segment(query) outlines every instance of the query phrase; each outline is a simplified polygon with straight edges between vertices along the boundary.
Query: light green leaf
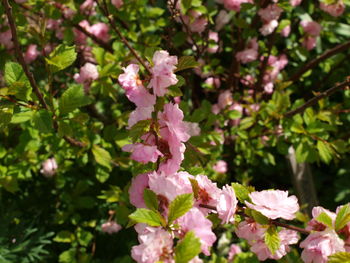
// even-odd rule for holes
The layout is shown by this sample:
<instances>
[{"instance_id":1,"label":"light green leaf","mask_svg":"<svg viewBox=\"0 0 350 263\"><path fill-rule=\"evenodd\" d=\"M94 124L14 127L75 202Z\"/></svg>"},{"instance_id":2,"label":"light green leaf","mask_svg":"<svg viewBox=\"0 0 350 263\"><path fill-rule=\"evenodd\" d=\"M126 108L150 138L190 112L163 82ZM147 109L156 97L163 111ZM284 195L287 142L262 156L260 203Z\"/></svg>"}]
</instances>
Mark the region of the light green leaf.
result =
<instances>
[{"instance_id":1,"label":"light green leaf","mask_svg":"<svg viewBox=\"0 0 350 263\"><path fill-rule=\"evenodd\" d=\"M34 113L33 111L22 111L24 112L19 112L14 114L12 118L11 123L17 124L25 122L31 120ZM1 120L1 116L0 118Z\"/></svg>"},{"instance_id":2,"label":"light green leaf","mask_svg":"<svg viewBox=\"0 0 350 263\"><path fill-rule=\"evenodd\" d=\"M275 226L270 226L265 233L264 240L265 244L266 244L272 255L274 255L276 251L280 246L280 239L278 233L278 232Z\"/></svg>"},{"instance_id":3,"label":"light green leaf","mask_svg":"<svg viewBox=\"0 0 350 263\"><path fill-rule=\"evenodd\" d=\"M324 162L328 164L332 159L333 151L330 145L329 144L324 142L320 140L318 140L317 143L317 148L319 152L321 158Z\"/></svg>"},{"instance_id":4,"label":"light green leaf","mask_svg":"<svg viewBox=\"0 0 350 263\"><path fill-rule=\"evenodd\" d=\"M92 152L97 163L110 170L112 170L111 162L112 158L109 152L99 146L95 145L93 145L92 150Z\"/></svg>"},{"instance_id":5,"label":"light green leaf","mask_svg":"<svg viewBox=\"0 0 350 263\"><path fill-rule=\"evenodd\" d=\"M180 58L176 67L177 67L175 71L176 72L191 68L194 68L198 66L199 64L195 59L193 56L184 56Z\"/></svg>"},{"instance_id":6,"label":"light green leaf","mask_svg":"<svg viewBox=\"0 0 350 263\"><path fill-rule=\"evenodd\" d=\"M85 106L91 103L91 101L89 97L84 94L83 87L80 85L73 85L67 89L62 95L59 101L59 110L61 115L67 114L68 113L80 107Z\"/></svg>"},{"instance_id":7,"label":"light green leaf","mask_svg":"<svg viewBox=\"0 0 350 263\"><path fill-rule=\"evenodd\" d=\"M5 75L4 77L7 84L9 86L7 91L7 95L13 95L17 97L18 99L23 100L25 101L30 99L30 95L32 91L29 81L24 72L20 64L13 62L7 62L5 65Z\"/></svg>"},{"instance_id":8,"label":"light green leaf","mask_svg":"<svg viewBox=\"0 0 350 263\"><path fill-rule=\"evenodd\" d=\"M3 102L1 102L0 107L0 129L2 129L6 127L11 121L13 114L13 105L9 103Z\"/></svg>"},{"instance_id":9,"label":"light green leaf","mask_svg":"<svg viewBox=\"0 0 350 263\"><path fill-rule=\"evenodd\" d=\"M331 228L333 228L332 218L327 215L327 214L323 212L315 219L319 222Z\"/></svg>"},{"instance_id":10,"label":"light green leaf","mask_svg":"<svg viewBox=\"0 0 350 263\"><path fill-rule=\"evenodd\" d=\"M151 226L164 226L165 222L164 218L157 212L148 209L140 208L136 210L136 211L129 215L129 218L134 221L138 223L143 223L147 224Z\"/></svg>"},{"instance_id":11,"label":"light green leaf","mask_svg":"<svg viewBox=\"0 0 350 263\"><path fill-rule=\"evenodd\" d=\"M328 257L328 263L350 263L350 253L348 252L338 252Z\"/></svg>"},{"instance_id":12,"label":"light green leaf","mask_svg":"<svg viewBox=\"0 0 350 263\"><path fill-rule=\"evenodd\" d=\"M244 203L246 201L250 201L250 197L249 196L250 192L247 187L244 186L238 183L233 183L231 184L235 192L237 199L242 203Z\"/></svg>"},{"instance_id":13,"label":"light green leaf","mask_svg":"<svg viewBox=\"0 0 350 263\"><path fill-rule=\"evenodd\" d=\"M152 190L145 188L143 195L144 200L147 207L148 208L152 210L157 211L158 209L158 201L157 196Z\"/></svg>"},{"instance_id":14,"label":"light green leaf","mask_svg":"<svg viewBox=\"0 0 350 263\"><path fill-rule=\"evenodd\" d=\"M33 114L32 119L33 124L40 132L45 133L49 133L53 131L52 117L50 113L46 110L39 110Z\"/></svg>"},{"instance_id":15,"label":"light green leaf","mask_svg":"<svg viewBox=\"0 0 350 263\"><path fill-rule=\"evenodd\" d=\"M75 46L68 46L64 44L62 44L58 46L50 53L48 58L45 58L46 62L50 65L51 71L54 73L62 70L66 68L72 64L76 60L77 54L75 50Z\"/></svg>"},{"instance_id":16,"label":"light green leaf","mask_svg":"<svg viewBox=\"0 0 350 263\"><path fill-rule=\"evenodd\" d=\"M133 141L135 141L140 138L143 134L148 132L150 129L150 125L152 121L153 120L141 120L131 127L130 132L129 134Z\"/></svg>"},{"instance_id":17,"label":"light green leaf","mask_svg":"<svg viewBox=\"0 0 350 263\"><path fill-rule=\"evenodd\" d=\"M82 230L84 229L78 229L77 234L77 239L80 245L86 247L89 245L92 240L94 236L88 231Z\"/></svg>"},{"instance_id":18,"label":"light green leaf","mask_svg":"<svg viewBox=\"0 0 350 263\"><path fill-rule=\"evenodd\" d=\"M197 180L192 178L189 178L192 188L193 194L194 194L194 198L197 199L198 197L199 192L200 188ZM193 174L192 172L191 174Z\"/></svg>"},{"instance_id":19,"label":"light green leaf","mask_svg":"<svg viewBox=\"0 0 350 263\"><path fill-rule=\"evenodd\" d=\"M349 221L350 223L350 206L349 204L345 204L347 205L342 206L337 214L335 222L335 230L338 231L342 229Z\"/></svg>"},{"instance_id":20,"label":"light green leaf","mask_svg":"<svg viewBox=\"0 0 350 263\"><path fill-rule=\"evenodd\" d=\"M175 248L175 262L178 263L187 263L201 252L201 243L199 239L195 235L193 231L188 231L190 232L187 232L184 238L179 242Z\"/></svg>"},{"instance_id":21,"label":"light green leaf","mask_svg":"<svg viewBox=\"0 0 350 263\"><path fill-rule=\"evenodd\" d=\"M59 255L59 263L77 263L76 256L76 249L74 248L72 248L63 252Z\"/></svg>"},{"instance_id":22,"label":"light green leaf","mask_svg":"<svg viewBox=\"0 0 350 263\"><path fill-rule=\"evenodd\" d=\"M193 206L194 201L193 200L193 194L183 194L178 196L170 203L169 207L168 220L168 224L171 224L173 221L182 216L190 210Z\"/></svg>"},{"instance_id":23,"label":"light green leaf","mask_svg":"<svg viewBox=\"0 0 350 263\"><path fill-rule=\"evenodd\" d=\"M253 217L256 222L262 225L265 225L269 223L269 219L259 212L255 210L251 210L252 217Z\"/></svg>"},{"instance_id":24,"label":"light green leaf","mask_svg":"<svg viewBox=\"0 0 350 263\"><path fill-rule=\"evenodd\" d=\"M242 113L236 110L232 110L228 112L228 117L233 120L234 120L238 119L242 117Z\"/></svg>"},{"instance_id":25,"label":"light green leaf","mask_svg":"<svg viewBox=\"0 0 350 263\"><path fill-rule=\"evenodd\" d=\"M247 117L241 120L239 128L242 130L244 130L250 128L254 123L254 118L252 117Z\"/></svg>"},{"instance_id":26,"label":"light green leaf","mask_svg":"<svg viewBox=\"0 0 350 263\"><path fill-rule=\"evenodd\" d=\"M74 234L69 231L63 230L65 231L60 231L54 238L53 240L56 242L65 243L70 243L75 240Z\"/></svg>"}]
</instances>

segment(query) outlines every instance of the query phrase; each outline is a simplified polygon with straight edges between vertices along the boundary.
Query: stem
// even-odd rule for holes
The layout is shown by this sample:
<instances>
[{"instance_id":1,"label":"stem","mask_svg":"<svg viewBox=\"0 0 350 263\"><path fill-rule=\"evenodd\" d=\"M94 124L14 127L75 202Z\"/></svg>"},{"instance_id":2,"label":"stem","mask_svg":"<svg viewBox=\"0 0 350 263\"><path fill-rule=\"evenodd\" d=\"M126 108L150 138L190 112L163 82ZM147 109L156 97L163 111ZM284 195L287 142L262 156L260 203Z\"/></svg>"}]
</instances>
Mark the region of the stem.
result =
<instances>
[{"instance_id":1,"label":"stem","mask_svg":"<svg viewBox=\"0 0 350 263\"><path fill-rule=\"evenodd\" d=\"M12 12L12 8L9 3L8 0L3 0L3 2L10 27L13 41L15 49L15 55L18 62L22 67L24 72L26 75L29 81L33 91L36 95L40 102L43 107L43 108L48 109L48 107L44 99L42 94L39 89L37 85L33 75L29 70L27 65L25 62L19 43L17 35L16 25L15 24Z\"/></svg>"},{"instance_id":2,"label":"stem","mask_svg":"<svg viewBox=\"0 0 350 263\"><path fill-rule=\"evenodd\" d=\"M134 56L143 66L147 71L150 74L152 74L151 70L141 58L137 53L134 48L130 45L127 39L123 36L121 32L118 28L114 20L112 15L110 15L106 2L103 0L103 6L101 5L100 4L98 0L95 0L98 5L104 14L107 18L111 27L117 34L123 43L130 51Z\"/></svg>"},{"instance_id":3,"label":"stem","mask_svg":"<svg viewBox=\"0 0 350 263\"><path fill-rule=\"evenodd\" d=\"M304 73L318 65L319 63L336 54L344 51L350 48L350 41L348 41L333 48L328 50L322 54L322 55L317 58L316 58L305 65L292 76L289 80L293 82L295 82L299 80L300 78Z\"/></svg>"},{"instance_id":4,"label":"stem","mask_svg":"<svg viewBox=\"0 0 350 263\"><path fill-rule=\"evenodd\" d=\"M306 103L299 107L293 110L289 111L282 116L288 118L293 116L296 114L301 113L307 108L314 105L315 104L320 100L331 95L337 91L340 90L344 89L350 85L350 77L347 77L349 78L345 81L341 83L340 83L333 87L323 92L309 100Z\"/></svg>"}]
</instances>

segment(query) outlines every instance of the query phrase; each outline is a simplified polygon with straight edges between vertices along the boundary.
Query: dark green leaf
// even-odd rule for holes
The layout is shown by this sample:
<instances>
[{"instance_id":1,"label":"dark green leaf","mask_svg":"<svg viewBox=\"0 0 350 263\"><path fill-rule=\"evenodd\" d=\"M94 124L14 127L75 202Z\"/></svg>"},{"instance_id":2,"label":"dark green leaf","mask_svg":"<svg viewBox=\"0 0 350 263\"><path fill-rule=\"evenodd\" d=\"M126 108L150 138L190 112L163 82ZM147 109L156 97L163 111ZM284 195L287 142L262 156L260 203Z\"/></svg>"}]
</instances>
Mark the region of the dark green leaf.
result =
<instances>
[{"instance_id":1,"label":"dark green leaf","mask_svg":"<svg viewBox=\"0 0 350 263\"><path fill-rule=\"evenodd\" d=\"M49 133L53 131L52 117L50 113L46 110L40 110L36 112L35 112L32 117L32 121L34 125L40 132L45 133Z\"/></svg>"},{"instance_id":2,"label":"dark green leaf","mask_svg":"<svg viewBox=\"0 0 350 263\"><path fill-rule=\"evenodd\" d=\"M176 67L177 67L175 71L176 72L191 68L194 68L198 66L199 64L195 59L193 56L184 56L180 58Z\"/></svg>"}]
</instances>

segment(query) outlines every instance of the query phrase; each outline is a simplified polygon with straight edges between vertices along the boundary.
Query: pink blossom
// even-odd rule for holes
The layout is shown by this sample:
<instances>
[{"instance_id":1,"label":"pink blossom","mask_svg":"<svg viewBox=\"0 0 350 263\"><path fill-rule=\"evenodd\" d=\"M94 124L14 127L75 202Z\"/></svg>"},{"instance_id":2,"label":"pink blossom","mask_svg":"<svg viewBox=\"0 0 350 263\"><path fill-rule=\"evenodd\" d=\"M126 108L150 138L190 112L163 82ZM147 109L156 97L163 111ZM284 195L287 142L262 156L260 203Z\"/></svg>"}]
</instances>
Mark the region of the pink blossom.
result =
<instances>
[{"instance_id":1,"label":"pink blossom","mask_svg":"<svg viewBox=\"0 0 350 263\"><path fill-rule=\"evenodd\" d=\"M221 84L220 78L214 77L210 77L205 80L205 84L210 85L208 86L212 86L216 88L219 88Z\"/></svg>"},{"instance_id":2,"label":"pink blossom","mask_svg":"<svg viewBox=\"0 0 350 263\"><path fill-rule=\"evenodd\" d=\"M185 24L187 24L191 32L200 33L204 31L206 27L208 22L206 17L201 15L203 14L195 10L190 10L186 15L182 17Z\"/></svg>"},{"instance_id":3,"label":"pink blossom","mask_svg":"<svg viewBox=\"0 0 350 263\"><path fill-rule=\"evenodd\" d=\"M48 159L42 163L42 169L39 171L46 177L51 177L56 174L58 167L57 163L54 157Z\"/></svg>"},{"instance_id":4,"label":"pink blossom","mask_svg":"<svg viewBox=\"0 0 350 263\"><path fill-rule=\"evenodd\" d=\"M222 192L217 186L217 184L210 180L207 176L203 175L197 175L195 178L198 184L199 189L198 190L198 196L196 202L197 207L201 204L203 204L208 205L216 207L219 201L220 196ZM199 209L206 215L211 211L208 209L200 207ZM220 208L223 209L224 204L222 202L222 204Z\"/></svg>"},{"instance_id":5,"label":"pink blossom","mask_svg":"<svg viewBox=\"0 0 350 263\"><path fill-rule=\"evenodd\" d=\"M292 26L288 25L286 26L282 29L281 34L283 37L288 37L291 31L291 27Z\"/></svg>"},{"instance_id":6,"label":"pink blossom","mask_svg":"<svg viewBox=\"0 0 350 263\"><path fill-rule=\"evenodd\" d=\"M272 93L274 84L273 84L277 78L281 70L288 64L288 60L286 56L286 55L283 54L278 57L277 57L270 55L268 59L268 65L270 66L268 70L267 69L263 78L264 90L268 93Z\"/></svg>"},{"instance_id":7,"label":"pink blossom","mask_svg":"<svg viewBox=\"0 0 350 263\"><path fill-rule=\"evenodd\" d=\"M246 205L250 208L255 210L261 213L267 217L271 219L284 218L282 219L290 220L294 219L296 213L299 209L298 201L295 195L288 197L288 191L274 190L265 190L258 192L253 192L249 194L252 203L246 201Z\"/></svg>"},{"instance_id":8,"label":"pink blossom","mask_svg":"<svg viewBox=\"0 0 350 263\"><path fill-rule=\"evenodd\" d=\"M346 8L344 2L341 0L337 0L336 3L328 5L326 3L322 2L320 4L320 9L326 12L332 16L337 17L341 15L342 15Z\"/></svg>"},{"instance_id":9,"label":"pink blossom","mask_svg":"<svg viewBox=\"0 0 350 263\"><path fill-rule=\"evenodd\" d=\"M131 64L124 68L124 74L119 75L118 80L123 89L124 89L129 100L136 104L139 107L148 107L147 114L150 109L149 107L154 105L156 100L155 96L150 94L145 88L142 83L142 82L139 78L138 72L139 70L139 66L135 64ZM145 114L140 113L144 116Z\"/></svg>"},{"instance_id":10,"label":"pink blossom","mask_svg":"<svg viewBox=\"0 0 350 263\"><path fill-rule=\"evenodd\" d=\"M248 243L252 245L255 241L263 239L266 228L264 228L259 224L251 219L246 219L246 220L240 223L235 231L236 235L240 238L245 238L248 242Z\"/></svg>"},{"instance_id":11,"label":"pink blossom","mask_svg":"<svg viewBox=\"0 0 350 263\"><path fill-rule=\"evenodd\" d=\"M227 163L225 161L221 160L217 161L213 167L213 170L218 173L226 173L227 171Z\"/></svg>"},{"instance_id":12,"label":"pink blossom","mask_svg":"<svg viewBox=\"0 0 350 263\"><path fill-rule=\"evenodd\" d=\"M228 257L228 261L231 262L233 261L236 255L242 252L240 246L236 245L237 244L232 244L230 247Z\"/></svg>"},{"instance_id":13,"label":"pink blossom","mask_svg":"<svg viewBox=\"0 0 350 263\"><path fill-rule=\"evenodd\" d=\"M24 59L27 64L29 64L34 61L38 57L39 53L37 49L37 45L33 44L32 44L28 46L27 50L24 55Z\"/></svg>"},{"instance_id":14,"label":"pink blossom","mask_svg":"<svg viewBox=\"0 0 350 263\"><path fill-rule=\"evenodd\" d=\"M96 24L95 24L91 26L89 32L91 33L101 40L105 42L108 42L110 37L109 36L108 31L109 33L109 28L107 24L101 22Z\"/></svg>"},{"instance_id":15,"label":"pink blossom","mask_svg":"<svg viewBox=\"0 0 350 263\"><path fill-rule=\"evenodd\" d=\"M219 47L217 44L219 42L219 37L218 33L213 31L209 31L209 35L208 37L209 41L216 43L216 44L210 43L208 48L208 52L211 53L216 53L218 51Z\"/></svg>"},{"instance_id":16,"label":"pink blossom","mask_svg":"<svg viewBox=\"0 0 350 263\"><path fill-rule=\"evenodd\" d=\"M311 36L308 36L304 37L302 45L304 47L308 50L311 50L316 47L317 39L317 38Z\"/></svg>"},{"instance_id":17,"label":"pink blossom","mask_svg":"<svg viewBox=\"0 0 350 263\"><path fill-rule=\"evenodd\" d=\"M289 0L290 4L295 7L296 6L300 5L302 1L303 0Z\"/></svg>"},{"instance_id":18,"label":"pink blossom","mask_svg":"<svg viewBox=\"0 0 350 263\"><path fill-rule=\"evenodd\" d=\"M145 188L148 188L149 184L148 185L149 179L149 174L145 173L146 174L140 174L133 178L128 192L129 194L130 203L136 207L139 208L146 208L145 201L144 203L143 195Z\"/></svg>"},{"instance_id":19,"label":"pink blossom","mask_svg":"<svg viewBox=\"0 0 350 263\"><path fill-rule=\"evenodd\" d=\"M226 12L225 10L220 10L220 11L216 17L215 22L215 29L216 31L220 31L230 20L231 19L231 15Z\"/></svg>"},{"instance_id":20,"label":"pink blossom","mask_svg":"<svg viewBox=\"0 0 350 263\"><path fill-rule=\"evenodd\" d=\"M133 144L129 144L122 147L122 150L128 152L132 152L131 156L130 157L131 159L145 164L149 162L155 163L158 159L159 156L163 156L163 155L157 148L157 146L146 145L141 143L137 143Z\"/></svg>"},{"instance_id":21,"label":"pink blossom","mask_svg":"<svg viewBox=\"0 0 350 263\"><path fill-rule=\"evenodd\" d=\"M185 126L186 131L188 135L192 137L192 136L196 136L200 135L201 130L198 123L190 122L188 122L184 121L183 123Z\"/></svg>"},{"instance_id":22,"label":"pink blossom","mask_svg":"<svg viewBox=\"0 0 350 263\"><path fill-rule=\"evenodd\" d=\"M168 146L168 153L165 154L167 159L163 162L160 164L159 171L163 172L163 173L168 175L177 172L180 168L181 163L184 158L184 153L186 148L184 144L179 142L176 142L172 141Z\"/></svg>"},{"instance_id":23,"label":"pink blossom","mask_svg":"<svg viewBox=\"0 0 350 263\"><path fill-rule=\"evenodd\" d=\"M224 5L226 9L231 10L238 12L240 11L241 5L241 4L246 3L253 3L253 1L251 0L223 0Z\"/></svg>"},{"instance_id":24,"label":"pink blossom","mask_svg":"<svg viewBox=\"0 0 350 263\"><path fill-rule=\"evenodd\" d=\"M272 33L278 25L278 20L280 16L283 11L277 4L271 4L264 8L259 10L258 13L262 20L264 24L260 31L263 35L268 35Z\"/></svg>"},{"instance_id":25,"label":"pink blossom","mask_svg":"<svg viewBox=\"0 0 350 263\"><path fill-rule=\"evenodd\" d=\"M230 90L227 90L221 93L220 94L218 98L218 104L219 108L224 109L228 106L232 105L233 103L233 98L232 94Z\"/></svg>"},{"instance_id":26,"label":"pink blossom","mask_svg":"<svg viewBox=\"0 0 350 263\"><path fill-rule=\"evenodd\" d=\"M261 34L265 36L268 35L269 35L274 32L274 31L277 27L278 25L278 21L276 20L272 20L270 21L269 21L263 24L263 25L259 30Z\"/></svg>"},{"instance_id":27,"label":"pink blossom","mask_svg":"<svg viewBox=\"0 0 350 263\"><path fill-rule=\"evenodd\" d=\"M75 38L75 43L81 45L87 44L86 43L87 36L84 33L79 30L75 28L73 30ZM84 21L79 22L79 26L80 26L85 29L85 30L89 32L90 30L90 25L88 21L86 20L82 20Z\"/></svg>"},{"instance_id":28,"label":"pink blossom","mask_svg":"<svg viewBox=\"0 0 350 263\"><path fill-rule=\"evenodd\" d=\"M96 14L95 10L96 4L94 1L95 0L85 0L80 6L80 12L83 14L88 15L92 15Z\"/></svg>"},{"instance_id":29,"label":"pink blossom","mask_svg":"<svg viewBox=\"0 0 350 263\"><path fill-rule=\"evenodd\" d=\"M218 202L216 208L219 218L222 220L222 223L226 223L233 222L234 220L234 214L235 214L238 202L234 191L232 187L228 185L224 186L222 191L219 197Z\"/></svg>"},{"instance_id":30,"label":"pink blossom","mask_svg":"<svg viewBox=\"0 0 350 263\"><path fill-rule=\"evenodd\" d=\"M219 114L221 110L218 104L213 104L211 109L212 113L216 115Z\"/></svg>"},{"instance_id":31,"label":"pink blossom","mask_svg":"<svg viewBox=\"0 0 350 263\"><path fill-rule=\"evenodd\" d=\"M128 127L129 129L138 122L142 120L152 119L152 112L154 111L154 107L152 106L149 107L137 107L134 111L130 113L128 121Z\"/></svg>"},{"instance_id":32,"label":"pink blossom","mask_svg":"<svg viewBox=\"0 0 350 263\"><path fill-rule=\"evenodd\" d=\"M176 69L176 65L178 61L176 56L169 56L169 53L166 51L155 51L154 55L152 60L154 65L151 70L152 72L152 78L150 82L148 87L153 89L155 95L160 96L164 96L167 92L167 87L174 85L179 81L173 71Z\"/></svg>"},{"instance_id":33,"label":"pink blossom","mask_svg":"<svg viewBox=\"0 0 350 263\"><path fill-rule=\"evenodd\" d=\"M3 44L4 45L6 49L12 49L14 45L12 41L12 34L10 29L7 30L3 32L0 32L0 44Z\"/></svg>"},{"instance_id":34,"label":"pink blossom","mask_svg":"<svg viewBox=\"0 0 350 263\"><path fill-rule=\"evenodd\" d=\"M116 233L120 231L122 228L119 224L114 221L109 221L105 223L101 226L103 232L110 234Z\"/></svg>"},{"instance_id":35,"label":"pink blossom","mask_svg":"<svg viewBox=\"0 0 350 263\"><path fill-rule=\"evenodd\" d=\"M312 209L312 214L313 218L312 220L308 222L308 224L306 228L308 230L322 231L326 229L327 227L327 226L317 221L316 219L321 213L325 213L327 215L331 218L333 223L335 222L336 214L322 207L318 206Z\"/></svg>"},{"instance_id":36,"label":"pink blossom","mask_svg":"<svg viewBox=\"0 0 350 263\"><path fill-rule=\"evenodd\" d=\"M313 21L308 21L304 20L300 22L300 24L304 30L305 33L311 36L315 37L319 36L322 28L317 22Z\"/></svg>"},{"instance_id":37,"label":"pink blossom","mask_svg":"<svg viewBox=\"0 0 350 263\"><path fill-rule=\"evenodd\" d=\"M257 60L258 54L258 47L257 38L252 38L248 43L247 48L242 51L237 52L236 55L236 59L244 64L248 63L249 62Z\"/></svg>"},{"instance_id":38,"label":"pink blossom","mask_svg":"<svg viewBox=\"0 0 350 263\"><path fill-rule=\"evenodd\" d=\"M189 231L193 231L200 240L201 244L201 249L204 254L208 256L210 255L209 249L212 246L216 239L215 235L212 231L212 222L203 215L198 209L194 207L188 212L183 216L178 219L177 222L180 226L183 233L187 233Z\"/></svg>"},{"instance_id":39,"label":"pink blossom","mask_svg":"<svg viewBox=\"0 0 350 263\"><path fill-rule=\"evenodd\" d=\"M123 0L111 0L111 2L117 9L121 8L124 4Z\"/></svg>"},{"instance_id":40,"label":"pink blossom","mask_svg":"<svg viewBox=\"0 0 350 263\"><path fill-rule=\"evenodd\" d=\"M301 255L302 260L306 263L326 263L328 260L328 256L329 256L337 252L345 251L344 245L344 241L338 237L334 230L327 230L327 231L311 233L304 241L300 243L300 247L304 249Z\"/></svg>"},{"instance_id":41,"label":"pink blossom","mask_svg":"<svg viewBox=\"0 0 350 263\"><path fill-rule=\"evenodd\" d=\"M173 263L172 257L173 249L173 239L170 234L170 233L162 229L158 228L153 232L148 233L147 236L141 244L137 246L133 246L131 253L132 257L136 262L141 263L152 263L162 261L165 263Z\"/></svg>"},{"instance_id":42,"label":"pink blossom","mask_svg":"<svg viewBox=\"0 0 350 263\"><path fill-rule=\"evenodd\" d=\"M96 65L90 63L86 63L83 67L80 68L80 73L76 73L74 76L74 78L77 83L84 84L85 89L88 89L93 81L97 79L98 79L99 76L98 71Z\"/></svg>"}]
</instances>

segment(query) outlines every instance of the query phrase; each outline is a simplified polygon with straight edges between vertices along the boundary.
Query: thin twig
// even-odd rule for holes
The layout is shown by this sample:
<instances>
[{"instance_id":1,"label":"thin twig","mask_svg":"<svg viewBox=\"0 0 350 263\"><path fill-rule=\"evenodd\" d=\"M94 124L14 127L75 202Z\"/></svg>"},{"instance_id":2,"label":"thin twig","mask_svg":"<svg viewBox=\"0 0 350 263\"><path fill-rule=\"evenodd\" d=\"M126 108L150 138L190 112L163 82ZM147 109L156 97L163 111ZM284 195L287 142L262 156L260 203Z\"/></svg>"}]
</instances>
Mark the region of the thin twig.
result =
<instances>
[{"instance_id":1,"label":"thin twig","mask_svg":"<svg viewBox=\"0 0 350 263\"><path fill-rule=\"evenodd\" d=\"M299 80L300 78L304 73L318 65L319 63L336 54L344 51L350 48L350 41L348 41L333 48L328 50L325 52L320 56L311 61L305 65L293 75L292 76L289 80L290 81L295 82Z\"/></svg>"},{"instance_id":2,"label":"thin twig","mask_svg":"<svg viewBox=\"0 0 350 263\"><path fill-rule=\"evenodd\" d=\"M114 20L112 15L110 15L106 2L103 0L103 5L105 6L100 5L99 1L97 0L94 1L97 3L101 10L107 18L111 27L117 34L123 43L130 51L134 56L143 66L147 71L150 74L152 74L151 70L149 67L141 58L137 53L135 49L130 45L127 39L123 36L121 32L118 28Z\"/></svg>"},{"instance_id":3,"label":"thin twig","mask_svg":"<svg viewBox=\"0 0 350 263\"><path fill-rule=\"evenodd\" d=\"M333 87L323 92L309 100L304 104L301 106L293 110L289 111L282 116L285 117L291 117L295 115L296 114L301 113L307 108L314 105L315 104L320 100L331 95L337 91L340 90L344 89L350 85L350 78L348 77L349 78L345 81L341 83L340 83Z\"/></svg>"},{"instance_id":4,"label":"thin twig","mask_svg":"<svg viewBox=\"0 0 350 263\"><path fill-rule=\"evenodd\" d=\"M26 75L29 81L33 91L36 95L42 105L45 109L49 109L44 99L42 94L39 89L37 85L33 75L29 70L27 65L25 62L19 43L17 35L17 31L12 12L12 8L9 3L8 0L3 0L3 2L8 20L11 29L12 39L14 44L15 50L15 55L18 62L22 67L24 72Z\"/></svg>"}]
</instances>

